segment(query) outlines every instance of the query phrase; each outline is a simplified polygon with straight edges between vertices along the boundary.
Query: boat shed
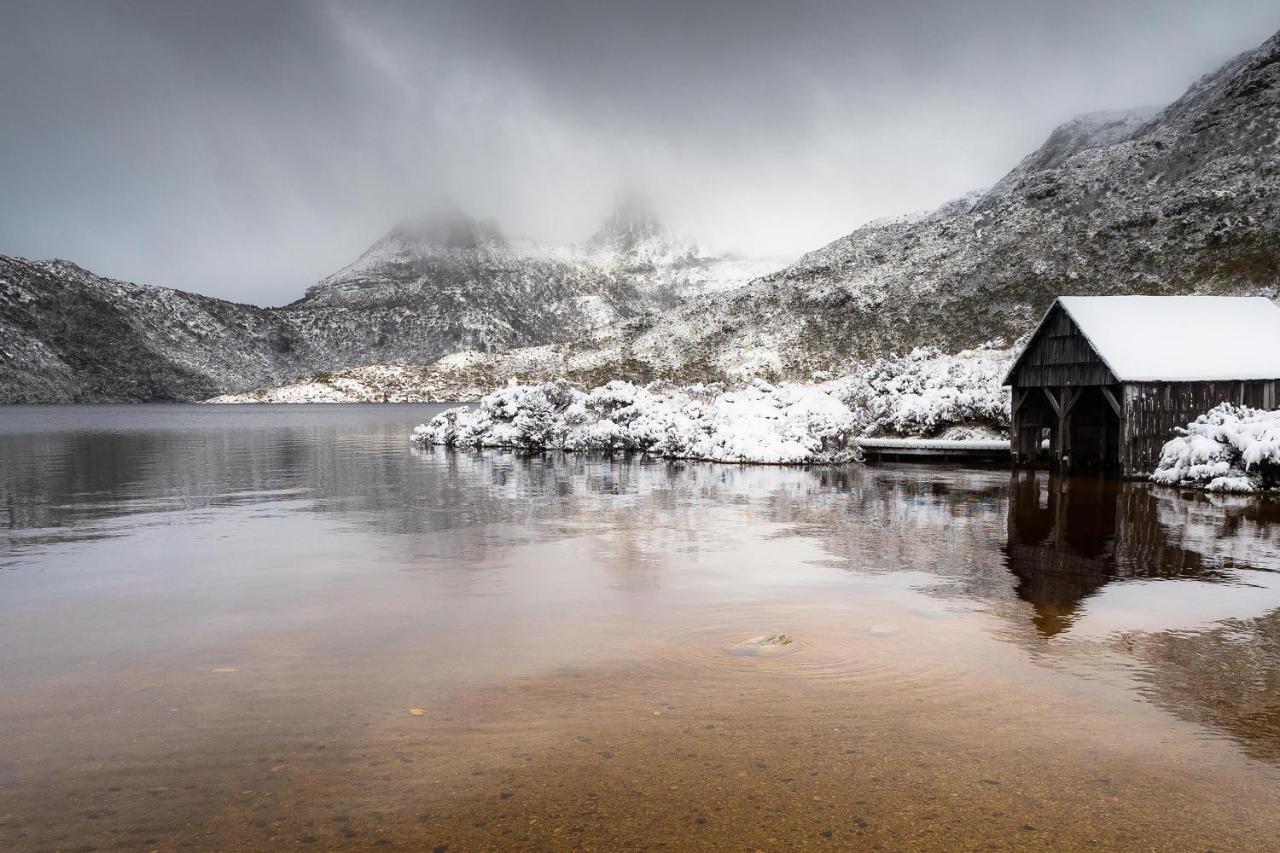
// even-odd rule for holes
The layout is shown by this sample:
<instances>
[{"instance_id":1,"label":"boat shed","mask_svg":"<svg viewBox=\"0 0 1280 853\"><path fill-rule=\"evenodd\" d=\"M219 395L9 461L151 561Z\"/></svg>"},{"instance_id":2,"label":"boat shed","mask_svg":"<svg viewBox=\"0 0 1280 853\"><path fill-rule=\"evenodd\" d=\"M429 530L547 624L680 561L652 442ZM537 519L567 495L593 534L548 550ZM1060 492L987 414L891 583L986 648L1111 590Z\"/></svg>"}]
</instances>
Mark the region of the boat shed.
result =
<instances>
[{"instance_id":1,"label":"boat shed","mask_svg":"<svg viewBox=\"0 0 1280 853\"><path fill-rule=\"evenodd\" d=\"M1280 307L1263 297L1166 296L1058 297L1009 369L1003 383L1011 388L1012 423L1011 440L1014 465L1044 465L1070 471L1113 471L1127 477L1145 477L1156 467L1162 446L1174 435L1173 431L1224 401L1272 410L1277 406L1277 386L1280 381Z\"/></svg>"}]
</instances>

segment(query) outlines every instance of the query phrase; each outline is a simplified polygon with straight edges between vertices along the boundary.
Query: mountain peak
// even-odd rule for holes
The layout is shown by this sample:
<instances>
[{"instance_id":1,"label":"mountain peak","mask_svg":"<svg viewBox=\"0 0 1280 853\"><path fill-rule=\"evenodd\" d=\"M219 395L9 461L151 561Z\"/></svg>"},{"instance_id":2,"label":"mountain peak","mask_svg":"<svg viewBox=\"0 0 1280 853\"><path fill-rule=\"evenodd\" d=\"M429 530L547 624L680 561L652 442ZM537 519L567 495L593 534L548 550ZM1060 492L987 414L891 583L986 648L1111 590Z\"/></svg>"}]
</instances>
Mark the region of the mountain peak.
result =
<instances>
[{"instance_id":1,"label":"mountain peak","mask_svg":"<svg viewBox=\"0 0 1280 853\"><path fill-rule=\"evenodd\" d=\"M979 206L986 207L1008 196L1023 181L1031 175L1060 167L1077 154L1094 149L1099 149L1133 139L1154 123L1165 107L1158 105L1148 105L1125 110L1109 110L1089 112L1076 116L1056 126L1043 144L1025 158L975 203Z\"/></svg>"},{"instance_id":2,"label":"mountain peak","mask_svg":"<svg viewBox=\"0 0 1280 853\"><path fill-rule=\"evenodd\" d=\"M1043 145L1024 160L1022 166L1027 173L1056 167L1072 156L1082 151L1111 145L1131 138L1163 109L1163 105L1146 105L1128 110L1110 110L1090 112L1079 115L1057 126Z\"/></svg>"},{"instance_id":3,"label":"mountain peak","mask_svg":"<svg viewBox=\"0 0 1280 853\"><path fill-rule=\"evenodd\" d=\"M625 193L618 196L610 213L599 229L586 243L590 248L598 250L611 250L621 254L632 254L642 247L656 241L666 243L671 241L671 236L646 199L635 193Z\"/></svg>"},{"instance_id":4,"label":"mountain peak","mask_svg":"<svg viewBox=\"0 0 1280 853\"><path fill-rule=\"evenodd\" d=\"M402 221L388 235L389 239L420 246L447 249L465 250L506 246L506 240L501 229L493 219L476 219L468 215L458 206L450 202L445 202L422 214Z\"/></svg>"},{"instance_id":5,"label":"mountain peak","mask_svg":"<svg viewBox=\"0 0 1280 853\"><path fill-rule=\"evenodd\" d=\"M616 255L629 265L638 266L673 264L679 265L694 261L700 256L697 244L693 241L675 233L662 222L644 197L634 193L623 193L618 196L611 211L599 229L582 245L589 253Z\"/></svg>"}]
</instances>

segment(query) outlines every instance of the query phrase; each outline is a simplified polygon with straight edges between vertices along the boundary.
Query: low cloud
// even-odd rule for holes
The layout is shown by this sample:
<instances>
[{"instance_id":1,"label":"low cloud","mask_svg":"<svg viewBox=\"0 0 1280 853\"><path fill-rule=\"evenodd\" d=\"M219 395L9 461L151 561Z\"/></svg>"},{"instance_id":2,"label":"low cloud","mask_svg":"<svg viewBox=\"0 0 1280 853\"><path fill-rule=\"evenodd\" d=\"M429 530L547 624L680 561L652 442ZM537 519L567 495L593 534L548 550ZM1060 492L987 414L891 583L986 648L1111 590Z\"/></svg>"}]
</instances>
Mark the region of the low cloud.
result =
<instances>
[{"instance_id":1,"label":"low cloud","mask_svg":"<svg viewBox=\"0 0 1280 853\"><path fill-rule=\"evenodd\" d=\"M593 229L620 187L641 188L672 220L716 247L765 254L798 253L841 235L869 218L929 207L998 178L1061 120L1082 111L1167 101L1216 64L1263 41L1280 23L1274 3L1108 2L843 3L756 4L736 2L614 4L577 2L343 3L27 2L9 7L0 41L0 199L0 253L72 259L104 274L264 304L280 304L351 259L395 222L430 200L450 196L474 214L496 218L510 233L550 240L581 239Z\"/></svg>"}]
</instances>

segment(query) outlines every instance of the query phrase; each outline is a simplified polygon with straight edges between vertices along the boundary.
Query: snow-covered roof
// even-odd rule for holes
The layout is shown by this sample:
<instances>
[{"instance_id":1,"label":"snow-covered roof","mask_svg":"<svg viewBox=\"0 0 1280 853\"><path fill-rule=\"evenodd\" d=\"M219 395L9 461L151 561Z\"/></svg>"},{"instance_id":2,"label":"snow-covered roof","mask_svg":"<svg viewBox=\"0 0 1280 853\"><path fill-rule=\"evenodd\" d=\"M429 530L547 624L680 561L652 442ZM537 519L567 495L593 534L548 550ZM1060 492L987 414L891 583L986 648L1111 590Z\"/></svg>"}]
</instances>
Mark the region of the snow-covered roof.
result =
<instances>
[{"instance_id":1,"label":"snow-covered roof","mask_svg":"<svg viewBox=\"0 0 1280 853\"><path fill-rule=\"evenodd\" d=\"M1060 297L1056 302L1070 316L1116 378L1120 382L1243 380L1280 379L1280 307L1264 297L1169 296L1133 296ZM1010 368L1009 378L1021 359L1021 354Z\"/></svg>"}]
</instances>

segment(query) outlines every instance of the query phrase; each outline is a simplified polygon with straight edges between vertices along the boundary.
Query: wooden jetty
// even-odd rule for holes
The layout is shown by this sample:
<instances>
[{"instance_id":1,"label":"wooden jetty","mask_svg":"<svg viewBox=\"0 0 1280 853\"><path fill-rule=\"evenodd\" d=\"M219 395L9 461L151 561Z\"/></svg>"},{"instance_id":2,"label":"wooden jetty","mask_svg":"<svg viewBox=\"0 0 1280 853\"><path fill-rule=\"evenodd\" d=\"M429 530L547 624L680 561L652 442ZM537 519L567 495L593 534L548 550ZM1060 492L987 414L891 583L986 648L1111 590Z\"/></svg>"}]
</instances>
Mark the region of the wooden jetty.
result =
<instances>
[{"instance_id":1,"label":"wooden jetty","mask_svg":"<svg viewBox=\"0 0 1280 853\"><path fill-rule=\"evenodd\" d=\"M959 440L904 438L861 438L858 443L868 461L885 460L925 461L940 460L963 462L999 462L1008 463L1011 458L1011 444L1009 440Z\"/></svg>"}]
</instances>

